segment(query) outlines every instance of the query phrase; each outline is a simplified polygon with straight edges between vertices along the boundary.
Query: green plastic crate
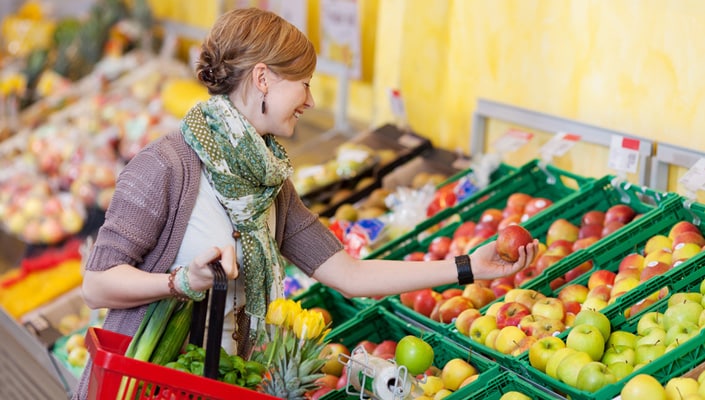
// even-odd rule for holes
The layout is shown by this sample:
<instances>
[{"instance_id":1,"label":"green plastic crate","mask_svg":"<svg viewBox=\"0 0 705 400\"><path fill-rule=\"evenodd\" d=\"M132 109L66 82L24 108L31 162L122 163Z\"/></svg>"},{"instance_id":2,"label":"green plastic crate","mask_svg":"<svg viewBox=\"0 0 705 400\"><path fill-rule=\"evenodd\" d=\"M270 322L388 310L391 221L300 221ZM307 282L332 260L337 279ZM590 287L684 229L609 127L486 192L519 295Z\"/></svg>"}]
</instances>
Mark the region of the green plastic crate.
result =
<instances>
[{"instance_id":1,"label":"green plastic crate","mask_svg":"<svg viewBox=\"0 0 705 400\"><path fill-rule=\"evenodd\" d=\"M659 234L667 235L671 227L679 221L697 222L699 220L705 221L705 206L698 203L687 205L681 196L670 196L661 206L647 213L639 219L608 236L583 251L574 253L545 270L543 274L528 283L525 287L537 290L554 298L566 284L577 283L586 285L592 272L603 269L617 272L621 260L627 255L637 251L641 252L647 240L653 236ZM650 286L648 281L621 296L600 311L607 316L617 325L621 324L625 318L623 311L628 304L639 298L641 291ZM553 291L549 286L552 280L571 269L587 261L593 261L592 270L569 282ZM690 270L695 265L705 262L705 251L679 265L676 269ZM705 225L700 225L701 232L705 235Z\"/></svg>"},{"instance_id":2,"label":"green plastic crate","mask_svg":"<svg viewBox=\"0 0 705 400\"><path fill-rule=\"evenodd\" d=\"M498 400L505 394L511 391L516 391L524 394L533 400L546 400L565 399L562 396L546 388L531 382L519 375L511 371L502 370L498 375L485 384L485 387L479 390L468 393L466 399Z\"/></svg>"},{"instance_id":3,"label":"green plastic crate","mask_svg":"<svg viewBox=\"0 0 705 400\"><path fill-rule=\"evenodd\" d=\"M593 181L594 179L580 176L551 165L545 165L537 160L533 160L514 171L492 181L486 188L482 189L455 206L441 211L437 214L419 224L413 231L386 245L370 254L368 258L402 259L406 255L415 251L426 251L430 242L438 236L445 236L450 237L460 224L467 221L477 221L484 211L491 208L504 208L509 195L519 192L525 193L535 197L544 197L556 202L575 192L581 187ZM441 225L441 229L431 234L428 233L429 229ZM536 215L541 215L545 210Z\"/></svg>"},{"instance_id":4,"label":"green plastic crate","mask_svg":"<svg viewBox=\"0 0 705 400\"><path fill-rule=\"evenodd\" d=\"M332 320L332 328L339 326L356 316L360 311L365 309L372 305L372 300L353 298L345 298L342 294L331 288L318 282L316 282L303 292L291 297L293 301L301 301L302 308L307 309L315 307L322 307L330 312Z\"/></svg>"},{"instance_id":5,"label":"green plastic crate","mask_svg":"<svg viewBox=\"0 0 705 400\"><path fill-rule=\"evenodd\" d=\"M528 378L556 392L570 397L575 400L607 400L612 399L619 394L623 386L633 377L639 374L649 374L665 385L671 378L683 375L705 361L705 330L701 330L698 334L674 349L640 368L616 383L608 385L593 393L582 391L563 383L532 367L529 362L527 353L521 356L521 360L524 365L522 372ZM664 312L667 307L668 298L675 292L699 292L701 283L705 276L705 259L701 256L698 260L688 268L676 268L665 274L654 277L638 288L634 288L632 295L619 298L623 306L630 306L663 287L669 287L669 294L646 308L644 312L656 311ZM620 330L635 333L640 314L623 321L611 321L613 325L613 330ZM632 302L627 302L628 297Z\"/></svg>"},{"instance_id":6,"label":"green plastic crate","mask_svg":"<svg viewBox=\"0 0 705 400\"><path fill-rule=\"evenodd\" d=\"M463 387L445 398L451 400L473 398L467 394L479 391L483 386L488 381L499 373L499 365L483 357L472 357L468 350L449 340L442 335L417 324L399 317L382 306L384 301L378 304L361 312L353 319L333 330L327 335L327 340L344 344L352 351L354 346L362 340L370 340L376 343L386 340L393 340L397 341L408 335L413 335L421 338L431 345L434 350L434 365L440 369L449 361L454 358L459 358L467 360L475 367L480 375L477 380ZM326 395L324 399L347 399L360 398L360 393L355 393L354 388L350 387L333 391Z\"/></svg>"}]
</instances>

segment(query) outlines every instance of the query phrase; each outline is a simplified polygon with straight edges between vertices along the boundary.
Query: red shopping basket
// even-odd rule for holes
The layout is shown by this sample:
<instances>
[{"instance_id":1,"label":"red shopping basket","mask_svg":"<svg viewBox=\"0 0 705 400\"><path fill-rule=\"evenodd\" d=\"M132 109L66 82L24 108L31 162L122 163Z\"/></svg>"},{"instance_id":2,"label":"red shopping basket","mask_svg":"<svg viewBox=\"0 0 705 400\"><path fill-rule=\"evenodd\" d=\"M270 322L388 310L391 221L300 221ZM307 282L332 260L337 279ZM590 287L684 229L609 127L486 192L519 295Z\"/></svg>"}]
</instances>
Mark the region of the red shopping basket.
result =
<instances>
[{"instance_id":1,"label":"red shopping basket","mask_svg":"<svg viewBox=\"0 0 705 400\"><path fill-rule=\"evenodd\" d=\"M151 363L138 360L124 356L132 338L115 332L94 327L89 328L86 335L86 346L91 356L92 364L90 371L88 390L88 398L102 400L122 400L120 389L123 378L127 377L135 389L129 399L182 400L210 399L215 400L238 399L277 399L275 397L238 386L213 379L217 375L227 282L224 272L219 263L208 265L214 270L214 287L209 291L212 295L195 304L191 329L190 342L200 346L203 344L206 310L209 304L208 298L211 297L209 326L204 367L204 376L195 375Z\"/></svg>"}]
</instances>

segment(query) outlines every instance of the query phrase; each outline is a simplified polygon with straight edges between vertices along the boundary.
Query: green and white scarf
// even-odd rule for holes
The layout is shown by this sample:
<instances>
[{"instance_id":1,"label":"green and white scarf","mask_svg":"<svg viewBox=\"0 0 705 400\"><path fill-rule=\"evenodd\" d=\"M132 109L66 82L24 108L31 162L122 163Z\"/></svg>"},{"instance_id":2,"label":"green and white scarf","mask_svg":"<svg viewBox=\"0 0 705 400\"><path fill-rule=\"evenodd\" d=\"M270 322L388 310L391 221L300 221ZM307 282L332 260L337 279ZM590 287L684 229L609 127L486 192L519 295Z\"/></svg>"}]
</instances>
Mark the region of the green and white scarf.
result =
<instances>
[{"instance_id":1,"label":"green and white scarf","mask_svg":"<svg viewBox=\"0 0 705 400\"><path fill-rule=\"evenodd\" d=\"M216 95L192 108L182 121L181 130L186 141L198 155L204 166L206 175L218 198L229 216L234 229L241 233L246 302L245 312L256 318L259 330L263 327L268 303L283 293L283 262L277 245L267 223L268 212L283 183L292 174L293 169L284 149L271 134L259 135L255 129L233 105L226 95ZM250 329L250 338L254 337L257 333Z\"/></svg>"}]
</instances>

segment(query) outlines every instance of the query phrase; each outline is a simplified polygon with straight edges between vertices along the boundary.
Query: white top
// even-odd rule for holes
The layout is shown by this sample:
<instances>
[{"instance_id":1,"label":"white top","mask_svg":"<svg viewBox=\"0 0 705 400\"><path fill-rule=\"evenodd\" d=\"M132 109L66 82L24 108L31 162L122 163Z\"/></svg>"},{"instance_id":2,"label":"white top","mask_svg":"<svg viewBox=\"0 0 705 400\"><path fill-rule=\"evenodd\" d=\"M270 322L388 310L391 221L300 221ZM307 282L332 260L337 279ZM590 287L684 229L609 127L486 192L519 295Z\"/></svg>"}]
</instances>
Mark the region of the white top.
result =
<instances>
[{"instance_id":1,"label":"white top","mask_svg":"<svg viewBox=\"0 0 705 400\"><path fill-rule=\"evenodd\" d=\"M188 223L186 231L175 261L171 268L187 265L199 254L214 246L222 248L227 245L236 246L238 264L242 266L242 252L240 244L232 238L233 228L227 213L217 198L214 190L209 183L204 171L202 170L197 199ZM236 345L232 339L232 334L234 330L234 291L237 290L238 304L245 299L244 284L244 279L230 280L228 286L228 293L226 297L225 316L223 325L222 344L229 354L236 354ZM270 232L274 232L275 222L274 204L269 213L268 222Z\"/></svg>"}]
</instances>

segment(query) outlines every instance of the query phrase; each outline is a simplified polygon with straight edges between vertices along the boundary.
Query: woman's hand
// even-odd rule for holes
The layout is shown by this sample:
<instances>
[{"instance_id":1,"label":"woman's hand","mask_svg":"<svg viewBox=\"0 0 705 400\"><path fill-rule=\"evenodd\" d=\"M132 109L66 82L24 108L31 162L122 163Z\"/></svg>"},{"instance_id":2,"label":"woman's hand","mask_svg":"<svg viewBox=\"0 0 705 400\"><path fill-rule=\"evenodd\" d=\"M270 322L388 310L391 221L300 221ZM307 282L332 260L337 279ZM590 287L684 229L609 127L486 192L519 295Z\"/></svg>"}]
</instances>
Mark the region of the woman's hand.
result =
<instances>
[{"instance_id":1,"label":"woman's hand","mask_svg":"<svg viewBox=\"0 0 705 400\"><path fill-rule=\"evenodd\" d=\"M189 286L196 291L201 291L209 289L213 286L213 274L208 264L216 260L220 259L221 264L229 280L238 278L238 269L236 255L234 248L231 244L222 248L214 247L196 257L190 264L188 274Z\"/></svg>"},{"instance_id":2,"label":"woman's hand","mask_svg":"<svg viewBox=\"0 0 705 400\"><path fill-rule=\"evenodd\" d=\"M492 279L500 277L512 275L530 265L536 256L538 249L538 240L534 238L534 241L526 246L519 247L519 257L517 261L513 263L505 261L499 257L496 248L496 241L491 242L478 248L470 255L473 274L475 279Z\"/></svg>"}]
</instances>

